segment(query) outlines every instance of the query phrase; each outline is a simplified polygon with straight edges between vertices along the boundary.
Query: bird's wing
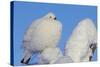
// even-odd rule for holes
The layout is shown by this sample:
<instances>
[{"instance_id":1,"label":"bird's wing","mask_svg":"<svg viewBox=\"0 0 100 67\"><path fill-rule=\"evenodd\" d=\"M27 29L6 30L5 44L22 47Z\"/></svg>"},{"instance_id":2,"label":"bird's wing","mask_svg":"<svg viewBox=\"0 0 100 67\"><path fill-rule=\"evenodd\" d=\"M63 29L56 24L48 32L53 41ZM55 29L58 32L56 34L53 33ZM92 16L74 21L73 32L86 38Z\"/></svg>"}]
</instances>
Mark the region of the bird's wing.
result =
<instances>
[{"instance_id":1,"label":"bird's wing","mask_svg":"<svg viewBox=\"0 0 100 67\"><path fill-rule=\"evenodd\" d=\"M40 18L39 20L33 21L31 25L29 26L25 32L24 37L25 42L26 41L30 41L33 33L35 32L33 32L41 21L40 22Z\"/></svg>"}]
</instances>

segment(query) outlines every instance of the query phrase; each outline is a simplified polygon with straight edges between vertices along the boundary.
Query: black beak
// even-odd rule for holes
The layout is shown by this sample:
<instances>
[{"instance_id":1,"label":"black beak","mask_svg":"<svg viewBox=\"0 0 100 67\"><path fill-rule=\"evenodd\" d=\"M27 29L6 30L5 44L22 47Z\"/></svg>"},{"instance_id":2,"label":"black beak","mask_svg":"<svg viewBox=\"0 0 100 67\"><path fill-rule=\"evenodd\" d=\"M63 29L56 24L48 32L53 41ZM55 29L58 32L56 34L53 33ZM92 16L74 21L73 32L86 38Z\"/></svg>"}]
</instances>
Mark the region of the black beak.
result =
<instances>
[{"instance_id":1,"label":"black beak","mask_svg":"<svg viewBox=\"0 0 100 67\"><path fill-rule=\"evenodd\" d=\"M56 18L55 16L54 20L58 19Z\"/></svg>"}]
</instances>

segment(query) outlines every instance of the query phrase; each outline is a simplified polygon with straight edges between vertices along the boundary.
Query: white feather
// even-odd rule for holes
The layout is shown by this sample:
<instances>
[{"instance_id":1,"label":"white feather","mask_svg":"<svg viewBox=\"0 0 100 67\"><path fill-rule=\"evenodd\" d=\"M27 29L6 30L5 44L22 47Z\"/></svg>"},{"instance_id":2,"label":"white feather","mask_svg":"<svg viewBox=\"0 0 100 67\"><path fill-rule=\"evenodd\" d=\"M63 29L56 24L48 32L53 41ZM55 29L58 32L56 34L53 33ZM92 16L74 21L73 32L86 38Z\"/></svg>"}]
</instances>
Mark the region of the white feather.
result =
<instances>
[{"instance_id":1,"label":"white feather","mask_svg":"<svg viewBox=\"0 0 100 67\"><path fill-rule=\"evenodd\" d=\"M40 64L52 64L56 62L58 58L62 57L63 56L62 53L59 48L46 48L40 55Z\"/></svg>"},{"instance_id":2,"label":"white feather","mask_svg":"<svg viewBox=\"0 0 100 67\"><path fill-rule=\"evenodd\" d=\"M23 45L25 50L27 50L27 51L32 53L33 51L33 53L36 52L40 52L44 50L46 48L52 47L52 48L56 47L59 41L62 30L62 25L59 21L54 18L56 18L54 14L53 13L49 13L43 17L32 22L32 24L30 25L25 33L24 38ZM24 54L26 53L23 54L27 55L29 53Z\"/></svg>"},{"instance_id":3,"label":"white feather","mask_svg":"<svg viewBox=\"0 0 100 67\"><path fill-rule=\"evenodd\" d=\"M83 60L80 60L88 56L88 59L90 55L87 55L92 53L89 53L89 47L91 44L96 42L96 37L97 33L96 28L92 20L88 18L86 19L85 19L80 22L79 23L76 27L72 33L72 34L67 43L66 42L65 55L66 55L70 56L74 62L79 62Z\"/></svg>"},{"instance_id":4,"label":"white feather","mask_svg":"<svg viewBox=\"0 0 100 67\"><path fill-rule=\"evenodd\" d=\"M58 59L55 63L57 64L60 63L58 64L65 63L73 63L73 60L68 56L63 56L59 58Z\"/></svg>"}]
</instances>

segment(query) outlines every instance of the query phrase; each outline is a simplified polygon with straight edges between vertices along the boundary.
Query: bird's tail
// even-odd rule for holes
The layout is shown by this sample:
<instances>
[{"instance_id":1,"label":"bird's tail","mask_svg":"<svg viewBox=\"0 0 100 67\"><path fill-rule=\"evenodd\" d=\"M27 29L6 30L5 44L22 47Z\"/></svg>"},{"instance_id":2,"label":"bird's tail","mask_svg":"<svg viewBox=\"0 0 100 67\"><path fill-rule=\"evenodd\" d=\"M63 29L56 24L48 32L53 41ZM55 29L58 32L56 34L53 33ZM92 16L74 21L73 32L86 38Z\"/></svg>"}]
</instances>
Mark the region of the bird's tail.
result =
<instances>
[{"instance_id":1,"label":"bird's tail","mask_svg":"<svg viewBox=\"0 0 100 67\"><path fill-rule=\"evenodd\" d=\"M28 64L31 58L32 54L32 52L28 50L25 50L23 58L21 61L21 63L26 64Z\"/></svg>"},{"instance_id":2,"label":"bird's tail","mask_svg":"<svg viewBox=\"0 0 100 67\"><path fill-rule=\"evenodd\" d=\"M97 47L97 43L92 44L90 46L91 51L92 49L92 53L93 55ZM89 58L90 62L92 60L92 56L90 56Z\"/></svg>"}]
</instances>

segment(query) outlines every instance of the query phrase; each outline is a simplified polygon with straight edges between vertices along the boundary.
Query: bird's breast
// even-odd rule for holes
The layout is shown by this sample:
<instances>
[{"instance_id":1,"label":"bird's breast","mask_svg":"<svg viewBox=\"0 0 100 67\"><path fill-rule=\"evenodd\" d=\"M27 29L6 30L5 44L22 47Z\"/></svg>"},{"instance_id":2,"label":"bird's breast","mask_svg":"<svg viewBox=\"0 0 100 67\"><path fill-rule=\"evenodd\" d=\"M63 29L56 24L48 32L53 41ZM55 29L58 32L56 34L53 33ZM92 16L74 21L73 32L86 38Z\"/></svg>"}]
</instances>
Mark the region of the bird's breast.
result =
<instances>
[{"instance_id":1,"label":"bird's breast","mask_svg":"<svg viewBox=\"0 0 100 67\"><path fill-rule=\"evenodd\" d=\"M46 23L42 23L38 25L34 33L36 37L37 36L43 37L46 38L44 37L49 38L52 36L56 36L59 35L59 28L58 24L54 22L50 23L51 22L44 22Z\"/></svg>"}]
</instances>

